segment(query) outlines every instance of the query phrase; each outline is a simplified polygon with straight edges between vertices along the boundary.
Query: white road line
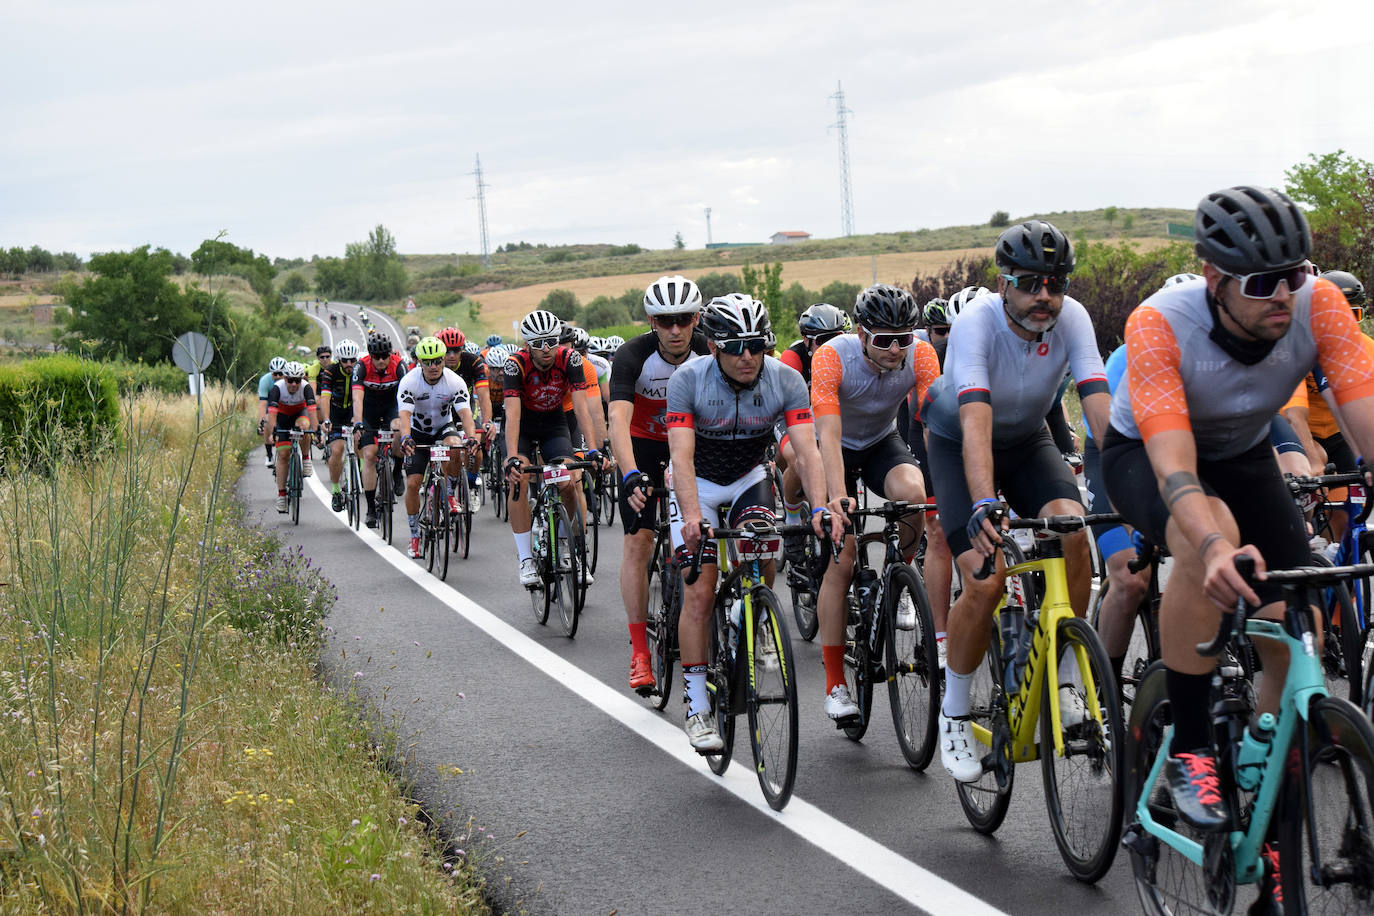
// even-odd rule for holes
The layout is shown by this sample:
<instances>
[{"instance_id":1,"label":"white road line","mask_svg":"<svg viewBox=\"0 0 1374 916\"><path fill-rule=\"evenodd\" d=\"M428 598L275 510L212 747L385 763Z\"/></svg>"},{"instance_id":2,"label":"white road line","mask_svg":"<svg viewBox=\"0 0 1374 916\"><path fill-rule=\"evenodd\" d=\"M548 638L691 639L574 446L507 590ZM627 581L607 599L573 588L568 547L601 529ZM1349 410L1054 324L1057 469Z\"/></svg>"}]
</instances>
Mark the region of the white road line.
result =
<instances>
[{"instance_id":1,"label":"white road line","mask_svg":"<svg viewBox=\"0 0 1374 916\"><path fill-rule=\"evenodd\" d=\"M305 316L320 325L324 332L324 338L326 343L332 351L334 346L334 337L333 330L319 316L312 314L307 310L304 311Z\"/></svg>"},{"instance_id":2,"label":"white road line","mask_svg":"<svg viewBox=\"0 0 1374 916\"><path fill-rule=\"evenodd\" d=\"M1002 911L913 862L796 796L782 812L773 811L762 797L756 778L748 765L733 766L720 778L709 773L702 758L691 750L681 729L643 705L560 657L432 575L415 562L383 542L371 529L361 528L353 532L380 557L471 624L479 628L536 669L695 772L701 774L775 822L911 904L937 916L947 914L996 916ZM330 516L347 527L345 517L329 509L329 493L318 475L305 481Z\"/></svg>"}]
</instances>

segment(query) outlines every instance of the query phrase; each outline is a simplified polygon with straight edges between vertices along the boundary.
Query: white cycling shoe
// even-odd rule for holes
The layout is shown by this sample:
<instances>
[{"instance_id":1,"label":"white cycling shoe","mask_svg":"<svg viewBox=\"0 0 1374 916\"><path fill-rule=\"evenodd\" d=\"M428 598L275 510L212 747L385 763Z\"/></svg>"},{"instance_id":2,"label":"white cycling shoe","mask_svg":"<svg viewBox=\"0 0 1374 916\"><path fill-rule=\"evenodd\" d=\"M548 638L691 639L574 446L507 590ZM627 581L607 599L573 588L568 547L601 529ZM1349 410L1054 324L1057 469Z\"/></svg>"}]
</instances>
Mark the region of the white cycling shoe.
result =
<instances>
[{"instance_id":1,"label":"white cycling shoe","mask_svg":"<svg viewBox=\"0 0 1374 916\"><path fill-rule=\"evenodd\" d=\"M859 716L861 711L853 699L846 685L842 684L836 684L825 699L825 712L830 718L835 720Z\"/></svg>"},{"instance_id":2,"label":"white cycling shoe","mask_svg":"<svg viewBox=\"0 0 1374 916\"><path fill-rule=\"evenodd\" d=\"M941 711L938 722L941 739L941 762L945 769L959 782L968 783L976 782L982 775L982 766L975 752L972 737L971 719L967 717L948 717Z\"/></svg>"},{"instance_id":3,"label":"white cycling shoe","mask_svg":"<svg viewBox=\"0 0 1374 916\"><path fill-rule=\"evenodd\" d=\"M533 558L527 558L520 561L519 570L519 574L520 584L527 588L535 587L540 584L541 579L537 565Z\"/></svg>"}]
</instances>

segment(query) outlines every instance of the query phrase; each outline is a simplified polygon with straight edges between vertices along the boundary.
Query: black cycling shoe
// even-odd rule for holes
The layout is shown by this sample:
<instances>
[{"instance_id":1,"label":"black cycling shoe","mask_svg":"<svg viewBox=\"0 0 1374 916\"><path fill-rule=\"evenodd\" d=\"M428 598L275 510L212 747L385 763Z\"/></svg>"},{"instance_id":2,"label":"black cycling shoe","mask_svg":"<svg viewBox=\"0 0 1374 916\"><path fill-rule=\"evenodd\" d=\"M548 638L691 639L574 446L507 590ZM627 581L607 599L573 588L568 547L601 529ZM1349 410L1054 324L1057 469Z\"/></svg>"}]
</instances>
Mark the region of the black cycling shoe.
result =
<instances>
[{"instance_id":1,"label":"black cycling shoe","mask_svg":"<svg viewBox=\"0 0 1374 916\"><path fill-rule=\"evenodd\" d=\"M806 553L804 541L801 536L789 535L784 539L784 559L789 569L805 570Z\"/></svg>"},{"instance_id":2,"label":"black cycling shoe","mask_svg":"<svg viewBox=\"0 0 1374 916\"><path fill-rule=\"evenodd\" d=\"M1165 775L1176 811L1184 821L1200 831L1213 832L1227 829L1230 823L1229 815L1222 795L1216 759L1209 749L1204 748L1189 752L1169 755L1165 767Z\"/></svg>"},{"instance_id":3,"label":"black cycling shoe","mask_svg":"<svg viewBox=\"0 0 1374 916\"><path fill-rule=\"evenodd\" d=\"M336 513L344 510L345 506L344 497L342 491L335 491L332 495L331 503L332 509Z\"/></svg>"},{"instance_id":4,"label":"black cycling shoe","mask_svg":"<svg viewBox=\"0 0 1374 916\"><path fill-rule=\"evenodd\" d=\"M365 520L365 526L369 528L377 528L377 517L374 510L370 510L366 513Z\"/></svg>"}]
</instances>

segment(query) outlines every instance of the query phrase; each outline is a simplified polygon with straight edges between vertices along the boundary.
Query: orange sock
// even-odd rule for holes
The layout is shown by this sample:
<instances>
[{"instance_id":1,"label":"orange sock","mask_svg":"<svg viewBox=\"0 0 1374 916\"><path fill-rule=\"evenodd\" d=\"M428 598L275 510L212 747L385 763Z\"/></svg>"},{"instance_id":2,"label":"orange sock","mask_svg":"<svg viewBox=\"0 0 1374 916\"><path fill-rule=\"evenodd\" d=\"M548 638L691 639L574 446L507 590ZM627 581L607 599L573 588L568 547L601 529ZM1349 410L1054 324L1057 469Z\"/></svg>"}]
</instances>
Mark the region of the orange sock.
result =
<instances>
[{"instance_id":1,"label":"orange sock","mask_svg":"<svg viewBox=\"0 0 1374 916\"><path fill-rule=\"evenodd\" d=\"M823 645L822 649L824 666L826 675L826 692L828 695L834 686L845 684L844 671L844 645Z\"/></svg>"}]
</instances>

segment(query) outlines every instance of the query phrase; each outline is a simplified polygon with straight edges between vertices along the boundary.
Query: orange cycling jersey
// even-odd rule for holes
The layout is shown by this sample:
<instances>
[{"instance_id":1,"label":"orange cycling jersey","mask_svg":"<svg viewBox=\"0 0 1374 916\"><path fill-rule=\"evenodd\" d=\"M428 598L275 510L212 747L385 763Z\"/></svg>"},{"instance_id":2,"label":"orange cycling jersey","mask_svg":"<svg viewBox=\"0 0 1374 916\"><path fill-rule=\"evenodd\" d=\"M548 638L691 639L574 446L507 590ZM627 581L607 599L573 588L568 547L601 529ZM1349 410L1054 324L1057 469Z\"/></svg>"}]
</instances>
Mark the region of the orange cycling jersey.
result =
<instances>
[{"instance_id":1,"label":"orange cycling jersey","mask_svg":"<svg viewBox=\"0 0 1374 916\"><path fill-rule=\"evenodd\" d=\"M589 403L597 403L600 399L601 395L595 366L588 360L583 360L582 365L586 385L585 393ZM573 410L571 389L568 389L563 398L563 409L565 413Z\"/></svg>"}]
</instances>

